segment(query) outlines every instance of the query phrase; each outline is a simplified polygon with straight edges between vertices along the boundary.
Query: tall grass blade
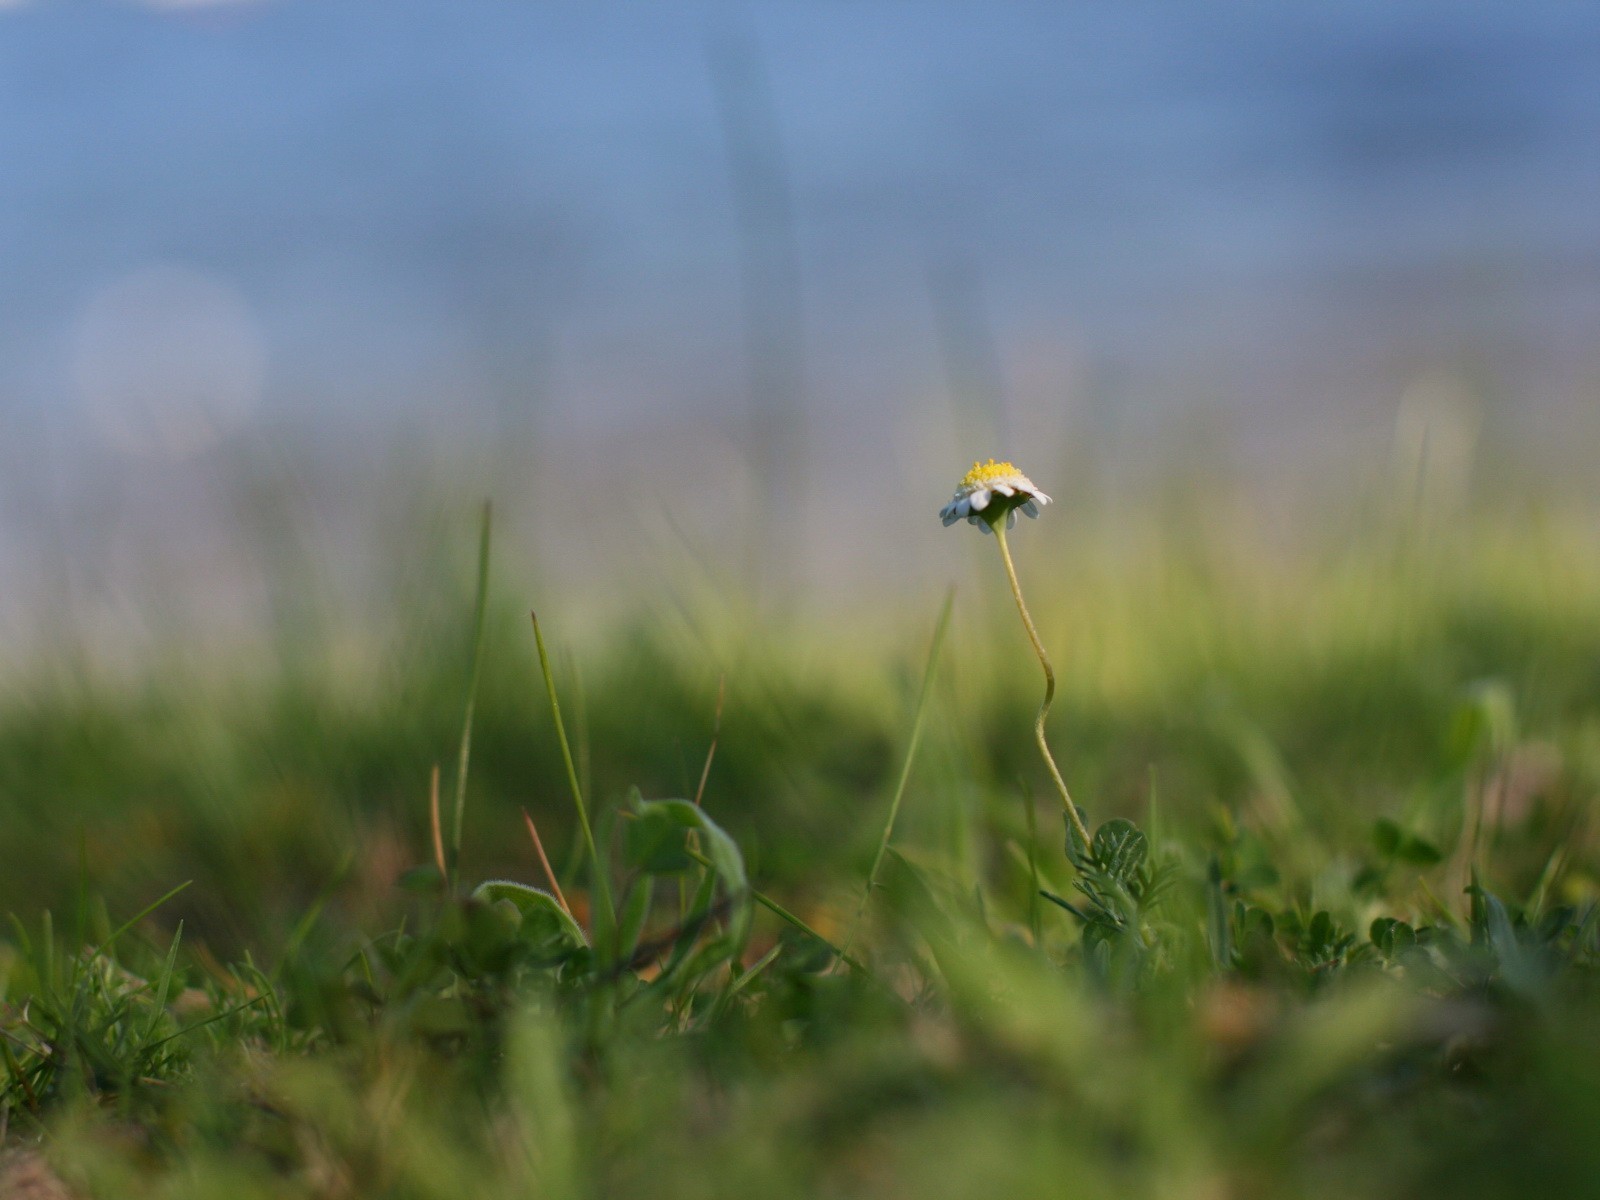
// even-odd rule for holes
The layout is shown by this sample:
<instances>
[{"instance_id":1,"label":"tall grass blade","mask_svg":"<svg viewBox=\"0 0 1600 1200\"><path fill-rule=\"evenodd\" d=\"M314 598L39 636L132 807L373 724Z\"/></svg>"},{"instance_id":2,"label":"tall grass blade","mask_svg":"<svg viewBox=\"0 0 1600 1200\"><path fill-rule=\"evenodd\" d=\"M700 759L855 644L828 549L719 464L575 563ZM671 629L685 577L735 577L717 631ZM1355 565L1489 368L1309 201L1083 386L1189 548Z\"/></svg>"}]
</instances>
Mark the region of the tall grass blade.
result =
<instances>
[{"instance_id":1,"label":"tall grass blade","mask_svg":"<svg viewBox=\"0 0 1600 1200\"><path fill-rule=\"evenodd\" d=\"M921 739L935 671L949 625L955 593L953 587L947 591L930 646L906 752L886 819L871 866L862 898L841 951L841 958L847 958L876 887L878 875L890 842Z\"/></svg>"},{"instance_id":2,"label":"tall grass blade","mask_svg":"<svg viewBox=\"0 0 1600 1200\"><path fill-rule=\"evenodd\" d=\"M616 927L616 915L605 864L601 859L594 836L587 804L577 773L570 745L565 731L548 652L542 634L536 613L530 613L541 670L551 708L554 726L593 874L593 885L598 902L599 917L603 924L593 932L593 944L608 948Z\"/></svg>"},{"instance_id":3,"label":"tall grass blade","mask_svg":"<svg viewBox=\"0 0 1600 1200\"><path fill-rule=\"evenodd\" d=\"M467 782L471 751L471 739L483 649L490 566L492 519L492 505L485 501L481 521L471 660L458 759L451 844L450 882L453 886L458 876L463 830Z\"/></svg>"}]
</instances>

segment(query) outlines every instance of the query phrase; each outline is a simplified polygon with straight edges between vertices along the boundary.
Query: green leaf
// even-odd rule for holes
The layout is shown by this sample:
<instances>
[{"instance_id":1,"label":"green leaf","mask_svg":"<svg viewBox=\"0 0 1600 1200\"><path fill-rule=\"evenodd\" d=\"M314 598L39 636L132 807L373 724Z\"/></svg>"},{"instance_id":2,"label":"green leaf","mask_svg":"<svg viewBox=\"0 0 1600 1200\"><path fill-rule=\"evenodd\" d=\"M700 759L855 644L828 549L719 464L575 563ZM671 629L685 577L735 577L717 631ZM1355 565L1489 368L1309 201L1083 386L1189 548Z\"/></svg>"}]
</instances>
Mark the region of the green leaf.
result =
<instances>
[{"instance_id":1,"label":"green leaf","mask_svg":"<svg viewBox=\"0 0 1600 1200\"><path fill-rule=\"evenodd\" d=\"M1382 917L1374 920L1369 930L1369 936L1373 945L1387 957L1392 957L1417 944L1416 931L1407 923L1393 918Z\"/></svg>"},{"instance_id":2,"label":"green leaf","mask_svg":"<svg viewBox=\"0 0 1600 1200\"><path fill-rule=\"evenodd\" d=\"M652 875L679 874L690 870L696 865L688 850L688 828L663 811L653 811L627 822L624 829L624 859L629 867Z\"/></svg>"},{"instance_id":3,"label":"green leaf","mask_svg":"<svg viewBox=\"0 0 1600 1200\"><path fill-rule=\"evenodd\" d=\"M625 840L631 864L649 872L678 870L679 854L692 864L695 860L687 839L690 832L695 833L699 852L709 863L734 907L729 931L737 953L748 936L751 914L750 890L744 860L736 842L704 810L684 799L645 801L635 788L629 798L634 819L629 821ZM658 868L648 863L666 864Z\"/></svg>"},{"instance_id":4,"label":"green leaf","mask_svg":"<svg viewBox=\"0 0 1600 1200\"><path fill-rule=\"evenodd\" d=\"M1093 861L1112 878L1125 885L1132 881L1143 864L1148 852L1147 838L1132 822L1122 818L1115 818L1102 824L1093 836L1090 854Z\"/></svg>"},{"instance_id":5,"label":"green leaf","mask_svg":"<svg viewBox=\"0 0 1600 1200\"><path fill-rule=\"evenodd\" d=\"M1382 890L1385 873L1382 869L1368 865L1360 869L1351 881L1351 890L1359 895L1364 894L1373 895L1377 894Z\"/></svg>"},{"instance_id":6,"label":"green leaf","mask_svg":"<svg viewBox=\"0 0 1600 1200\"><path fill-rule=\"evenodd\" d=\"M1505 905L1497 896L1476 884L1467 888L1481 904L1487 941L1497 958L1502 976L1507 984L1520 991L1527 992L1538 982L1540 973L1534 957L1521 943Z\"/></svg>"},{"instance_id":7,"label":"green leaf","mask_svg":"<svg viewBox=\"0 0 1600 1200\"><path fill-rule=\"evenodd\" d=\"M1407 863L1419 866L1432 866L1442 861L1443 856L1440 850L1428 841L1409 834L1402 839L1397 851L1397 857Z\"/></svg>"},{"instance_id":8,"label":"green leaf","mask_svg":"<svg viewBox=\"0 0 1600 1200\"><path fill-rule=\"evenodd\" d=\"M653 880L647 877L635 881L624 901L619 917L618 947L620 960L626 961L630 959L638 947L650 909L654 891Z\"/></svg>"},{"instance_id":9,"label":"green leaf","mask_svg":"<svg viewBox=\"0 0 1600 1200\"><path fill-rule=\"evenodd\" d=\"M1063 819L1066 831L1065 852L1070 862L1077 863L1083 861L1088 853L1089 847L1085 845L1077 831L1077 827L1067 814L1063 813ZM1080 818L1084 815L1080 808L1079 812Z\"/></svg>"},{"instance_id":10,"label":"green leaf","mask_svg":"<svg viewBox=\"0 0 1600 1200\"><path fill-rule=\"evenodd\" d=\"M583 930L550 893L533 886L510 880L490 880L480 884L472 893L472 898L492 906L505 902L512 906L520 917L519 935L522 939L542 945L555 944L571 948L586 947L589 942Z\"/></svg>"},{"instance_id":11,"label":"green leaf","mask_svg":"<svg viewBox=\"0 0 1600 1200\"><path fill-rule=\"evenodd\" d=\"M1335 927L1330 913L1325 910L1319 910L1313 917L1305 933L1305 939L1308 949L1313 950L1323 949L1331 945L1336 935Z\"/></svg>"},{"instance_id":12,"label":"green leaf","mask_svg":"<svg viewBox=\"0 0 1600 1200\"><path fill-rule=\"evenodd\" d=\"M1393 820L1382 818L1373 823L1372 840L1379 853L1385 858L1399 861L1418 866L1433 866L1442 860L1442 853L1428 841L1404 830Z\"/></svg>"}]
</instances>

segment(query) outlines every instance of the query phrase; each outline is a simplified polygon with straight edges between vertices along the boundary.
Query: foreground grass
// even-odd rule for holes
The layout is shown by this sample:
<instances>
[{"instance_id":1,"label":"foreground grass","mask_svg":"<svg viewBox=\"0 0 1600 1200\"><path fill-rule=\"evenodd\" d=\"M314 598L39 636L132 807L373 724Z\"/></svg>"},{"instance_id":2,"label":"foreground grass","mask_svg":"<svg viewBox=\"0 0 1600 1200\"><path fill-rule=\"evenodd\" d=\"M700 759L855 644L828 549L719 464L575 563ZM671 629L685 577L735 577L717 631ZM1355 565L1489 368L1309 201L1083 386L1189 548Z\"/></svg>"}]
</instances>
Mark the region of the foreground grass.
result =
<instances>
[{"instance_id":1,"label":"foreground grass","mask_svg":"<svg viewBox=\"0 0 1600 1200\"><path fill-rule=\"evenodd\" d=\"M815 1195L1485 1195L1590 1191L1600 1076L1594 980L1600 879L1591 809L1600 778L1600 559L1583 524L1522 519L1430 530L1373 528L1323 554L1271 559L1228 542L1137 528L1020 563L1064 683L1051 726L1065 775L1099 835L1071 845L1032 744L1033 666L997 590L967 589L929 692L925 736L887 853L877 855L912 729L939 602L879 648L655 621L554 660L578 789L592 806L601 873L585 848L520 598L490 594L460 861L450 852L451 803L469 664L470 597L450 626L409 631L392 659L353 683L302 670L245 687L156 674L138 688L37 684L0 711L1 899L18 917L0 952L0 1078L12 1171L46 1171L75 1194L114 1196ZM572 916L552 897L518 809L534 815ZM443 771L442 865L429 830L428 777ZM878 880L859 932L853 926L873 866Z\"/></svg>"}]
</instances>

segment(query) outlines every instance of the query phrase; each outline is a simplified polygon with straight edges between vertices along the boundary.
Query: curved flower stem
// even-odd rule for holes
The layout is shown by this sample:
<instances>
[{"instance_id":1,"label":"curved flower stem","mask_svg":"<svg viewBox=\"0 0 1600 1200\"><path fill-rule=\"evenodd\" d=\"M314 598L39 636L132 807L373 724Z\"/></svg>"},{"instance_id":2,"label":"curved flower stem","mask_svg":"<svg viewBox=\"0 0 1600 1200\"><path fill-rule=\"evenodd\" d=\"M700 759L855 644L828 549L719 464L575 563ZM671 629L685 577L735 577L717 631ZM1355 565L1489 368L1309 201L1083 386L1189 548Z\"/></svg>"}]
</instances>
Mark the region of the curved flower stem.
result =
<instances>
[{"instance_id":1,"label":"curved flower stem","mask_svg":"<svg viewBox=\"0 0 1600 1200\"><path fill-rule=\"evenodd\" d=\"M1090 836L1074 803L1049 748L1045 733L1045 721L1055 694L1055 678L1052 666L1024 601L1007 542L1004 517L994 522L991 528L998 544L1012 594L1028 636L1045 676L1045 694L1035 722L1035 736L1040 751L1063 802L1068 820L1085 847L1090 844Z\"/></svg>"}]
</instances>

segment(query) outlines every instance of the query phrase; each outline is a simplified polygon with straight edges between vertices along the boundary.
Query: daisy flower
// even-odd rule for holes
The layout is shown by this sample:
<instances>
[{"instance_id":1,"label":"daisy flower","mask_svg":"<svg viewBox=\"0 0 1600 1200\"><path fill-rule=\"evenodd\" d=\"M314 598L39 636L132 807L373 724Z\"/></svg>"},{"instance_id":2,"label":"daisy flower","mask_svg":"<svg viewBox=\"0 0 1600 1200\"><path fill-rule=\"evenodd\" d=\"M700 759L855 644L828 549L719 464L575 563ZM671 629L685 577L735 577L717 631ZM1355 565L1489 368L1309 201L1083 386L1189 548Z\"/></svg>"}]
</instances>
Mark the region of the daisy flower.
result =
<instances>
[{"instance_id":1,"label":"daisy flower","mask_svg":"<svg viewBox=\"0 0 1600 1200\"><path fill-rule=\"evenodd\" d=\"M947 527L964 518L987 533L1004 517L1008 529L1014 526L1018 509L1032 518L1039 516L1039 508L1052 500L1010 462L997 462L992 458L986 463L974 462L972 467L962 478L951 501L940 510L940 518Z\"/></svg>"},{"instance_id":2,"label":"daisy flower","mask_svg":"<svg viewBox=\"0 0 1600 1200\"><path fill-rule=\"evenodd\" d=\"M1007 541L1007 530L1014 526L1017 510L1037 518L1040 507L1052 500L1010 462L997 462L992 458L986 463L975 462L959 483L953 498L939 513L946 527L963 518L995 537L1011 592L1027 635L1045 677L1045 694L1034 724L1035 740L1063 803L1066 818L1076 840L1086 848L1092 843L1081 813L1072 800L1046 739L1045 722L1056 691L1054 670L1024 600Z\"/></svg>"}]
</instances>

